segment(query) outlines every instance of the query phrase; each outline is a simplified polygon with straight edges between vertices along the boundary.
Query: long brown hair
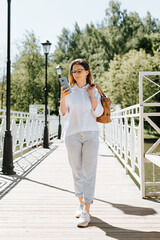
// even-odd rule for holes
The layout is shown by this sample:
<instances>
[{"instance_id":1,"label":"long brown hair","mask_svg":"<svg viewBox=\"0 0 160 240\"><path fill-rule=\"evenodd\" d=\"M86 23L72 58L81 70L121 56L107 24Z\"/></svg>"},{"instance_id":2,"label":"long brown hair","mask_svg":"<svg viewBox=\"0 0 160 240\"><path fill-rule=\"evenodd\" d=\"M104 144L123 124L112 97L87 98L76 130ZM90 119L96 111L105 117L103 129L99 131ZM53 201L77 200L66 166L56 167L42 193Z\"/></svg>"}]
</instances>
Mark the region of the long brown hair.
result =
<instances>
[{"instance_id":1,"label":"long brown hair","mask_svg":"<svg viewBox=\"0 0 160 240\"><path fill-rule=\"evenodd\" d=\"M69 85L72 86L76 83L76 82L73 76L72 71L73 67L75 64L83 66L85 70L89 71L89 75L88 73L86 80L87 80L87 83L92 84L94 82L92 76L89 66L88 62L86 60L82 59L77 59L73 61L72 62L70 66L69 75Z\"/></svg>"}]
</instances>

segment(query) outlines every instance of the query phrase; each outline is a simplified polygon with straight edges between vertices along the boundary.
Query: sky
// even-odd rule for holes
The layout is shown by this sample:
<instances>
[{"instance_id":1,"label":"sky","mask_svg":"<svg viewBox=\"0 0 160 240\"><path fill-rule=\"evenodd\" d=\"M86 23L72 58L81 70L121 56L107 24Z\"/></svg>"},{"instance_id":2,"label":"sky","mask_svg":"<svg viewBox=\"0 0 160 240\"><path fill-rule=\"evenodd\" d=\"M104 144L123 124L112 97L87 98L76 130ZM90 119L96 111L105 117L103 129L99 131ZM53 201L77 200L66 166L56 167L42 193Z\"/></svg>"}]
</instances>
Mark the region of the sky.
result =
<instances>
[{"instance_id":1,"label":"sky","mask_svg":"<svg viewBox=\"0 0 160 240\"><path fill-rule=\"evenodd\" d=\"M52 44L50 52L54 52L58 39L57 37L61 34L62 30L64 27L72 31L74 27L76 21L82 30L87 23L93 22L94 24L99 23L102 21L105 15L105 10L109 5L109 0L83 0L79 1L71 0L11 0L11 60L12 62L17 52L18 53L17 49L16 44L23 40L26 31L33 31L38 39L42 42L45 40L49 40ZM153 17L160 19L160 0L119 0L121 3L121 10L125 9L129 12L137 12L141 18L145 17L148 10ZM7 0L0 0L0 74L1 76L3 65L7 64L6 63L7 41Z\"/></svg>"}]
</instances>

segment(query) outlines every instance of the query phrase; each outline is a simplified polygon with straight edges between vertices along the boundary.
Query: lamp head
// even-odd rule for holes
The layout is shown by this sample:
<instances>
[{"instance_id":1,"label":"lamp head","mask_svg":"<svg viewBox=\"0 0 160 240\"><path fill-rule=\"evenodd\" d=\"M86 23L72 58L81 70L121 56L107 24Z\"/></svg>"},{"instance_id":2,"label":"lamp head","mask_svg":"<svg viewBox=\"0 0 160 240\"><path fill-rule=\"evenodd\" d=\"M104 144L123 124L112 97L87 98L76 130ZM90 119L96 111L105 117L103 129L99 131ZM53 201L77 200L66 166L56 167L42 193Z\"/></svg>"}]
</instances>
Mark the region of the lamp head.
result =
<instances>
[{"instance_id":1,"label":"lamp head","mask_svg":"<svg viewBox=\"0 0 160 240\"><path fill-rule=\"evenodd\" d=\"M47 40L41 43L43 47L43 50L44 54L49 54L51 45L53 45L48 41L50 40Z\"/></svg>"},{"instance_id":2,"label":"lamp head","mask_svg":"<svg viewBox=\"0 0 160 240\"><path fill-rule=\"evenodd\" d=\"M61 65L59 65L56 67L57 73L58 76L62 75L63 69Z\"/></svg>"}]
</instances>

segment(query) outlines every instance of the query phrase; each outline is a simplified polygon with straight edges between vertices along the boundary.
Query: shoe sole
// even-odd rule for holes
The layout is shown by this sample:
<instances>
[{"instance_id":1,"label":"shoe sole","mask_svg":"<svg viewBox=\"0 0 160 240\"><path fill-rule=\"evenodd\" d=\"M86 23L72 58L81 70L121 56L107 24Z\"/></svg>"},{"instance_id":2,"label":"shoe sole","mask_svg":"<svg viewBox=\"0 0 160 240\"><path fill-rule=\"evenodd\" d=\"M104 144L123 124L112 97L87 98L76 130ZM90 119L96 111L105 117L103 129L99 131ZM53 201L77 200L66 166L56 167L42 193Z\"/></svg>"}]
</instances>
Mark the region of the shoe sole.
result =
<instances>
[{"instance_id":1,"label":"shoe sole","mask_svg":"<svg viewBox=\"0 0 160 240\"><path fill-rule=\"evenodd\" d=\"M77 224L77 227L84 227L88 226L88 225L90 221L86 223L81 223Z\"/></svg>"},{"instance_id":2,"label":"shoe sole","mask_svg":"<svg viewBox=\"0 0 160 240\"><path fill-rule=\"evenodd\" d=\"M77 224L77 227L87 227L88 225L88 223L83 225L81 224Z\"/></svg>"},{"instance_id":3,"label":"shoe sole","mask_svg":"<svg viewBox=\"0 0 160 240\"><path fill-rule=\"evenodd\" d=\"M79 218L81 214L77 215L74 216L77 218Z\"/></svg>"}]
</instances>

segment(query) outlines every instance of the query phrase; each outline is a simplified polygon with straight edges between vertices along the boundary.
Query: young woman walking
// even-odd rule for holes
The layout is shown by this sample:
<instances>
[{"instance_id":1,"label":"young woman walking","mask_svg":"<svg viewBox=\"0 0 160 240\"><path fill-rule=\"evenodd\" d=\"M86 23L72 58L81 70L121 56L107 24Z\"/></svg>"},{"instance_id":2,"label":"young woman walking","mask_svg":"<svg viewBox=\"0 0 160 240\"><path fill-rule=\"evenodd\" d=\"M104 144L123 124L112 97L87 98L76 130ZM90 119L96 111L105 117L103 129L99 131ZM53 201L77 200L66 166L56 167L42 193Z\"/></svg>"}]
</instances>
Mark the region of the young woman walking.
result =
<instances>
[{"instance_id":1,"label":"young woman walking","mask_svg":"<svg viewBox=\"0 0 160 240\"><path fill-rule=\"evenodd\" d=\"M100 95L95 87L90 87L93 82L92 75L88 63L83 59L77 59L72 62L70 66L69 77L69 84L71 88L71 93L61 87L60 113L64 121L64 127L63 131L65 144L67 148L69 161L72 170L74 183L75 192L75 196L79 198L79 204L78 208L75 213L75 217L77 217L78 221L77 226L87 226L90 221L90 206L93 202L95 187L96 174L97 162L99 143L99 131L98 126L95 118L101 116L103 112L103 108L100 99Z\"/></svg>"}]
</instances>

